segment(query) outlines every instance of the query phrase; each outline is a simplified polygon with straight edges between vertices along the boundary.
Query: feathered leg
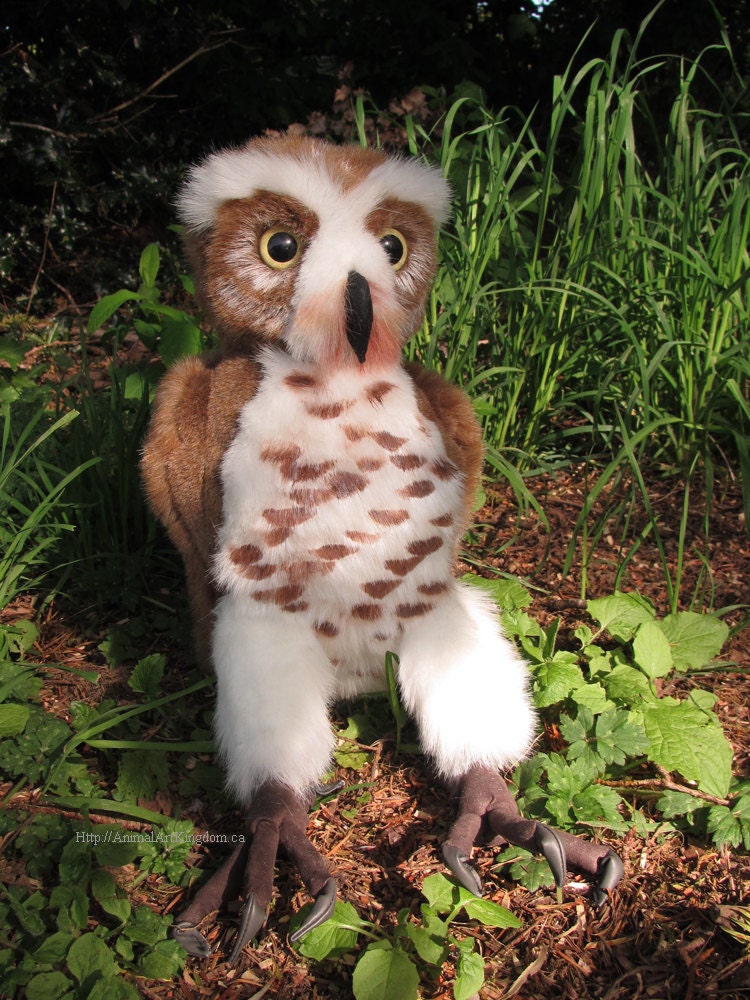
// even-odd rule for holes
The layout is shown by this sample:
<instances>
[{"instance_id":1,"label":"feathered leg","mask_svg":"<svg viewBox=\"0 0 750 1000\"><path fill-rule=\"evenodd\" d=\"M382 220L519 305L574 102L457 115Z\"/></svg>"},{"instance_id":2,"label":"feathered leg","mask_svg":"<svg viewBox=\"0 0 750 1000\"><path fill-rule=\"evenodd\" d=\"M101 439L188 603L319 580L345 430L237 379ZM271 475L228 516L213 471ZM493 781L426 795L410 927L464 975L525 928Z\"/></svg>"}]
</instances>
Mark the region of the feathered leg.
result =
<instances>
[{"instance_id":1,"label":"feathered leg","mask_svg":"<svg viewBox=\"0 0 750 1000\"><path fill-rule=\"evenodd\" d=\"M439 774L460 793L459 813L443 850L445 861L466 888L481 895L481 881L468 863L474 843L481 836L498 837L546 856L558 885L563 885L567 866L593 877L598 901L621 879L623 862L609 849L551 829L535 820L524 819L499 772L526 756L533 740L535 719L528 692L527 672L514 647L500 632L496 610L476 589L458 585L440 608L410 630L400 649L399 682L406 707L417 720L424 750L434 758Z\"/></svg>"}]
</instances>

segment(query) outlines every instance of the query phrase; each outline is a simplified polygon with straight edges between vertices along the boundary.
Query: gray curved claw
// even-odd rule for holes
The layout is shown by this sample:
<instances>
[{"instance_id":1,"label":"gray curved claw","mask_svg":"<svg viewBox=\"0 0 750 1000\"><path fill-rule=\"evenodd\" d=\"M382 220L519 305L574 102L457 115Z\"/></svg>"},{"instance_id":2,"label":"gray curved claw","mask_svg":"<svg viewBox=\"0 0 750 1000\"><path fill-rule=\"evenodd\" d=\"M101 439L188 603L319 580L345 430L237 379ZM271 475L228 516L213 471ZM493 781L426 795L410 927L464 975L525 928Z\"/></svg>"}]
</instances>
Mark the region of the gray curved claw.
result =
<instances>
[{"instance_id":1,"label":"gray curved claw","mask_svg":"<svg viewBox=\"0 0 750 1000\"><path fill-rule=\"evenodd\" d=\"M230 965L235 965L242 951L247 943L256 936L266 919L266 910L256 902L255 897L251 895L248 899L243 909L241 921L233 948L227 960Z\"/></svg>"},{"instance_id":2,"label":"gray curved claw","mask_svg":"<svg viewBox=\"0 0 750 1000\"><path fill-rule=\"evenodd\" d=\"M290 937L291 942L295 942L303 936L329 919L333 912L337 895L337 887L334 879L329 877L322 889L315 898L313 905L302 924Z\"/></svg>"},{"instance_id":3,"label":"gray curved claw","mask_svg":"<svg viewBox=\"0 0 750 1000\"><path fill-rule=\"evenodd\" d=\"M547 861L554 877L556 885L559 889L565 884L567 867L565 849L556 831L539 822L534 837L536 845Z\"/></svg>"},{"instance_id":4,"label":"gray curved claw","mask_svg":"<svg viewBox=\"0 0 750 1000\"><path fill-rule=\"evenodd\" d=\"M616 853L610 850L602 859L599 865L596 885L592 888L591 895L592 902L598 907L606 901L608 892L616 886L624 875L624 866L622 861Z\"/></svg>"},{"instance_id":5,"label":"gray curved claw","mask_svg":"<svg viewBox=\"0 0 750 1000\"><path fill-rule=\"evenodd\" d=\"M462 886L475 895L482 897L482 883L475 869L468 864L468 857L461 849L451 844L445 843L441 846L443 857L447 866L456 877Z\"/></svg>"},{"instance_id":6,"label":"gray curved claw","mask_svg":"<svg viewBox=\"0 0 750 1000\"><path fill-rule=\"evenodd\" d=\"M172 936L190 955L200 958L207 958L211 953L211 948L207 940L201 932L192 924L186 921L182 921L172 926L171 931Z\"/></svg>"}]
</instances>

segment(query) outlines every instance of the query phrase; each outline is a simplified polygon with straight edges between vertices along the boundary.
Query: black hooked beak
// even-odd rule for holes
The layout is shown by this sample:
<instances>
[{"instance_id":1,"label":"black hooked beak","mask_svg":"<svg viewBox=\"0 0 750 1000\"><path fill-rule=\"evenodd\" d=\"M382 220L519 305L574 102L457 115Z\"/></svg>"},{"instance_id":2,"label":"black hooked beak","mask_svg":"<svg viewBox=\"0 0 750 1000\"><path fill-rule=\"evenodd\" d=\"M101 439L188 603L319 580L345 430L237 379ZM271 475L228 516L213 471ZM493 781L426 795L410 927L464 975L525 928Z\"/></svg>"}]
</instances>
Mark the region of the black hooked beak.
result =
<instances>
[{"instance_id":1,"label":"black hooked beak","mask_svg":"<svg viewBox=\"0 0 750 1000\"><path fill-rule=\"evenodd\" d=\"M372 303L368 281L355 270L348 273L345 296L346 331L348 340L358 359L362 365L365 361L373 319Z\"/></svg>"}]
</instances>

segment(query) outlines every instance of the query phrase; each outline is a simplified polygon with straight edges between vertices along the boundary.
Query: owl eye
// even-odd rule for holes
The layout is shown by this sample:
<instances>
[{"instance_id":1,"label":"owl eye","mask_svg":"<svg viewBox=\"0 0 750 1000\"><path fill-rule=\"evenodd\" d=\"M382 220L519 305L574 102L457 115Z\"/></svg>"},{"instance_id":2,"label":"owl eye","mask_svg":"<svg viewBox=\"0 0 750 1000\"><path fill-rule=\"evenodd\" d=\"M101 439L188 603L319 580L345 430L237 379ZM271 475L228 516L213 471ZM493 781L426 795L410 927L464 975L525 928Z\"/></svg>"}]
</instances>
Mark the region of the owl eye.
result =
<instances>
[{"instance_id":1,"label":"owl eye","mask_svg":"<svg viewBox=\"0 0 750 1000\"><path fill-rule=\"evenodd\" d=\"M270 267L276 270L284 270L295 264L301 253L300 241L293 234L282 228L276 227L267 231L262 235L259 246L259 252L262 260Z\"/></svg>"},{"instance_id":2,"label":"owl eye","mask_svg":"<svg viewBox=\"0 0 750 1000\"><path fill-rule=\"evenodd\" d=\"M385 252L393 269L397 271L402 268L406 261L408 254L406 241L402 234L397 230L393 229L388 229L380 236L379 241Z\"/></svg>"}]
</instances>

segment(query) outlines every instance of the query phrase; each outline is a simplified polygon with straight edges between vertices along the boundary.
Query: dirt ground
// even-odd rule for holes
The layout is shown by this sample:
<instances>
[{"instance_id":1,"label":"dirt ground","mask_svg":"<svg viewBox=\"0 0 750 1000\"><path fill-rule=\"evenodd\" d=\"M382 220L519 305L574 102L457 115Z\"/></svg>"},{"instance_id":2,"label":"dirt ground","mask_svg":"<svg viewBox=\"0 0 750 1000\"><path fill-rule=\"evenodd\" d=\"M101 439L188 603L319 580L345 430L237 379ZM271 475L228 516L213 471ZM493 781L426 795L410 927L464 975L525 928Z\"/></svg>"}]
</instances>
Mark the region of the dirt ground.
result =
<instances>
[{"instance_id":1,"label":"dirt ground","mask_svg":"<svg viewBox=\"0 0 750 1000\"><path fill-rule=\"evenodd\" d=\"M736 851L716 850L678 835L642 839L633 832L611 842L625 862L626 877L604 906L596 910L580 894L566 888L559 903L553 890L528 891L492 871L494 852L480 849L475 858L489 897L506 906L522 920L521 928L493 932L468 923L463 930L476 936L487 966L481 1000L558 1000L654 998L676 1000L750 997L750 951L729 934L733 906L750 903L750 858ZM418 913L420 884L427 875L443 870L438 849L454 814L449 794L428 777L418 756L394 755L390 744L377 744L372 760L356 778L373 784L371 800L354 808L356 792L344 792L314 814L308 832L331 862L343 898L353 904L362 917L389 928L402 907ZM562 572L569 539L588 484L582 466L528 480L550 523L543 525L533 511L519 521L515 497L503 486L489 491L465 565L484 564L523 578L536 595L530 613L543 623L560 616L562 641L586 617L581 595L582 566L580 550L567 577ZM296 873L282 862L279 866L276 903L257 948L247 948L234 969L226 965L223 944L233 929L212 928L209 936L218 949L208 960L189 960L179 983L137 982L142 996L156 1000L239 999L264 996L287 1000L337 1000L351 996L349 962L308 963L293 950L287 937L289 915L307 900ZM714 498L710 548L703 553L700 541L701 503L692 512L682 590L684 608L697 592L699 605L723 608L747 604L750 597L750 551L738 488L730 483ZM734 634L724 653L741 669L715 671L699 679L718 695L718 713L735 750L735 773L750 778L750 628ZM663 573L653 541L647 540L633 559L620 587L650 596L661 615L667 612ZM94 641L81 645L62 616L52 615L43 631L41 649L49 656L82 668L89 662L102 671ZM587 597L611 595L616 584L617 539L605 536L586 566ZM666 480L653 484L652 502L663 514L663 535L670 560L675 553L677 484ZM139 887L136 902L176 913L184 900L153 877ZM433 983L421 986L424 1000L450 1000L454 971L450 960ZM66 700L76 696L75 685L45 692L56 712L65 715ZM215 831L239 830L240 814L232 813L209 820ZM206 848L195 849L193 864L210 866ZM726 616L734 626L742 621L741 608Z\"/></svg>"}]
</instances>

